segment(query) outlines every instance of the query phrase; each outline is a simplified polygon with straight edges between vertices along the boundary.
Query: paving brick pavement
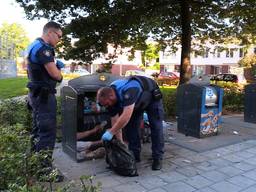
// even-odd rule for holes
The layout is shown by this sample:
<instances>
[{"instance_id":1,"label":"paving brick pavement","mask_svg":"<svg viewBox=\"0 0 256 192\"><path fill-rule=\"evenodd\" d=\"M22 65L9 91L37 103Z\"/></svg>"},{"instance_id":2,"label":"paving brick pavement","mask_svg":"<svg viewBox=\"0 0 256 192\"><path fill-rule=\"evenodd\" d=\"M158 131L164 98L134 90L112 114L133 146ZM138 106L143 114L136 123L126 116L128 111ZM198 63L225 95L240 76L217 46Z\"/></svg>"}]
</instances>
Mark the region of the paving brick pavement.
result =
<instances>
[{"instance_id":1,"label":"paving brick pavement","mask_svg":"<svg viewBox=\"0 0 256 192\"><path fill-rule=\"evenodd\" d=\"M77 163L64 153L62 152L61 145L57 143L54 155L56 166L61 170L66 177L68 181L73 180L78 183L80 175L95 175L94 182L102 182L102 192L256 192L256 140L248 140L242 142L199 153L168 142L165 145L165 157L163 163L163 169L159 171L151 171L151 147L149 143L143 145L142 162L137 164L139 176L135 177L125 177L119 176L108 169L104 159L100 159L96 160Z\"/></svg>"}]
</instances>

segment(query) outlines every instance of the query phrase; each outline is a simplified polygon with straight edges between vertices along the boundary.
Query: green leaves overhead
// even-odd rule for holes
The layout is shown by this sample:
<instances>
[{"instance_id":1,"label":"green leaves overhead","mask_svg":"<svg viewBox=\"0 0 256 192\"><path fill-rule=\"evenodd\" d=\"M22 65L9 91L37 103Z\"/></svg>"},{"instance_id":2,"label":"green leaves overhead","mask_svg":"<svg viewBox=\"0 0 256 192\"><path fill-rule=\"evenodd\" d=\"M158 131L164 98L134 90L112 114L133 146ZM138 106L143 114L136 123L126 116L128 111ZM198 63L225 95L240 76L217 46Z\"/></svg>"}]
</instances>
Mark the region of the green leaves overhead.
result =
<instances>
[{"instance_id":1,"label":"green leaves overhead","mask_svg":"<svg viewBox=\"0 0 256 192\"><path fill-rule=\"evenodd\" d=\"M180 41L181 29L181 9L180 0L161 0L157 1L153 0L89 0L85 1L79 0L25 0L16 0L25 10L29 19L33 19L39 17L45 17L62 23L69 38L74 38L79 40L74 43L75 47L67 57L81 57L81 59L90 60L90 54L96 52L105 52L108 43L118 44L124 46L128 46L132 45L138 47L145 45L145 40L149 38L153 39L162 43L167 42L165 40L171 40L167 43L174 44ZM229 17L224 13L232 6L232 18L239 12L236 12L238 4L232 1L212 0L194 0L189 2L192 15L191 27L192 29L192 39L203 39L207 38L220 39L228 35L227 30L228 23L223 19ZM65 41L65 45L70 45L71 41ZM71 49L65 49L68 50L67 55Z\"/></svg>"},{"instance_id":2,"label":"green leaves overhead","mask_svg":"<svg viewBox=\"0 0 256 192\"><path fill-rule=\"evenodd\" d=\"M89 62L100 54L106 52L108 44L123 46L132 46L135 50L146 46L145 41L148 39L156 40L163 48L168 44L172 46L182 45L182 49L186 49L186 53L182 55L181 66L183 66L183 59L186 57L188 61L180 77L183 78L183 72L188 73L190 64L189 60L190 48L190 43L182 43L180 42L195 40L199 43L210 39L212 43L221 42L225 39L230 36L242 39L244 43L252 43L255 41L254 34L256 27L256 1L248 0L149 0L60 0L16 0L24 9L30 19L38 17L45 17L59 22L64 26L65 32L68 36L63 40L64 50L64 54L66 58L79 59ZM189 13L189 18L181 18L181 13ZM181 25L187 23L186 27ZM185 34L182 39L182 34Z\"/></svg>"}]
</instances>

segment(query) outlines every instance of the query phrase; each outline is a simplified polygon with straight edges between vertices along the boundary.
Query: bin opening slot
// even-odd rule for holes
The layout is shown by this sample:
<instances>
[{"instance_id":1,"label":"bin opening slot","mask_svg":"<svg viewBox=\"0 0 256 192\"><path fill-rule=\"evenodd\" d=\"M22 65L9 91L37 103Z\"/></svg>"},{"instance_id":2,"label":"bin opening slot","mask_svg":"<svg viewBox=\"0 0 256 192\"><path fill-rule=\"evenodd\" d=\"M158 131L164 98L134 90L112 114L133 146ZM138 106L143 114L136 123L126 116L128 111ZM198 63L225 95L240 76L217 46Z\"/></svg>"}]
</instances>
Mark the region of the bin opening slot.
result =
<instances>
[{"instance_id":1,"label":"bin opening slot","mask_svg":"<svg viewBox=\"0 0 256 192\"><path fill-rule=\"evenodd\" d=\"M209 103L204 105L207 107L215 107L219 106L215 103Z\"/></svg>"},{"instance_id":2,"label":"bin opening slot","mask_svg":"<svg viewBox=\"0 0 256 192\"><path fill-rule=\"evenodd\" d=\"M101 139L101 136L105 129L111 127L111 120L106 108L102 106L99 106L96 102L96 93L97 92L94 91L90 92L84 92L83 103L83 123L82 125L78 127L77 132L83 132L88 131L93 129L97 129L96 126L99 126L103 121L107 122L103 129L101 131L97 131L97 134L93 134L87 137L86 137L79 140L88 141L93 141Z\"/></svg>"},{"instance_id":3,"label":"bin opening slot","mask_svg":"<svg viewBox=\"0 0 256 192\"><path fill-rule=\"evenodd\" d=\"M106 108L102 106L100 106L97 104L96 97L96 92L88 92L84 93L84 99L83 101L84 105L83 110L84 114L97 114L103 112L107 112Z\"/></svg>"}]
</instances>

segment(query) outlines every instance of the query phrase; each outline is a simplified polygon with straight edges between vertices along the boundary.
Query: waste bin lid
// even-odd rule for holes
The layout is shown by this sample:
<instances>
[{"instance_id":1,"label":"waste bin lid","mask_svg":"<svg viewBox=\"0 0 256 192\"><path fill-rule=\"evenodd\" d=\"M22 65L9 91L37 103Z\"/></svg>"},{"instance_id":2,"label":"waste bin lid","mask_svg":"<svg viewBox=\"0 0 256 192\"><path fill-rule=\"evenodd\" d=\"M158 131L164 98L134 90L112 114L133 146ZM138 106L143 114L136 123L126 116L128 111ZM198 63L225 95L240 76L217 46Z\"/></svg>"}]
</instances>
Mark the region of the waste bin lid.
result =
<instances>
[{"instance_id":1,"label":"waste bin lid","mask_svg":"<svg viewBox=\"0 0 256 192\"><path fill-rule=\"evenodd\" d=\"M205 86L210 85L210 77L206 75L202 75L200 76L196 76L192 77L189 81L189 83L198 85Z\"/></svg>"},{"instance_id":2,"label":"waste bin lid","mask_svg":"<svg viewBox=\"0 0 256 192\"><path fill-rule=\"evenodd\" d=\"M97 73L90 75L86 75L73 79L68 82L68 86L70 86L77 90L77 91L88 90L96 90L101 87L106 86L107 86L113 81L122 78L119 76L114 75L107 73Z\"/></svg>"}]
</instances>

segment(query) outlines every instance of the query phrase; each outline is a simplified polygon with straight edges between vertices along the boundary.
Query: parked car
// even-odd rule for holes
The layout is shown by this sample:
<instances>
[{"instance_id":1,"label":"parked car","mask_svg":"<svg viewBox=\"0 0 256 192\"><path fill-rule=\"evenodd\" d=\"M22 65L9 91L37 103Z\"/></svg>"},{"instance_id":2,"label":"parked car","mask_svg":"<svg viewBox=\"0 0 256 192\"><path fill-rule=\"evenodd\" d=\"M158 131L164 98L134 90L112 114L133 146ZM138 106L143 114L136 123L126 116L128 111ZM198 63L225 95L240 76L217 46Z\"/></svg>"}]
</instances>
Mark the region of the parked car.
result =
<instances>
[{"instance_id":1,"label":"parked car","mask_svg":"<svg viewBox=\"0 0 256 192\"><path fill-rule=\"evenodd\" d=\"M137 70L127 70L125 74L126 77L135 75L144 76L151 78L153 77L147 74L143 71Z\"/></svg>"},{"instance_id":2,"label":"parked car","mask_svg":"<svg viewBox=\"0 0 256 192\"><path fill-rule=\"evenodd\" d=\"M212 76L211 79L211 80L216 81L223 81L227 82L240 83L246 83L246 80L243 75L239 75L228 73L223 73L225 74L220 74Z\"/></svg>"},{"instance_id":3,"label":"parked car","mask_svg":"<svg viewBox=\"0 0 256 192\"><path fill-rule=\"evenodd\" d=\"M80 76L86 75L90 75L90 71L89 73L86 69L78 69L74 70L73 74L78 74Z\"/></svg>"},{"instance_id":4,"label":"parked car","mask_svg":"<svg viewBox=\"0 0 256 192\"><path fill-rule=\"evenodd\" d=\"M157 81L159 85L165 85L163 84L170 85L178 85L179 81L179 78L175 73L171 72L160 72L157 78Z\"/></svg>"}]
</instances>

